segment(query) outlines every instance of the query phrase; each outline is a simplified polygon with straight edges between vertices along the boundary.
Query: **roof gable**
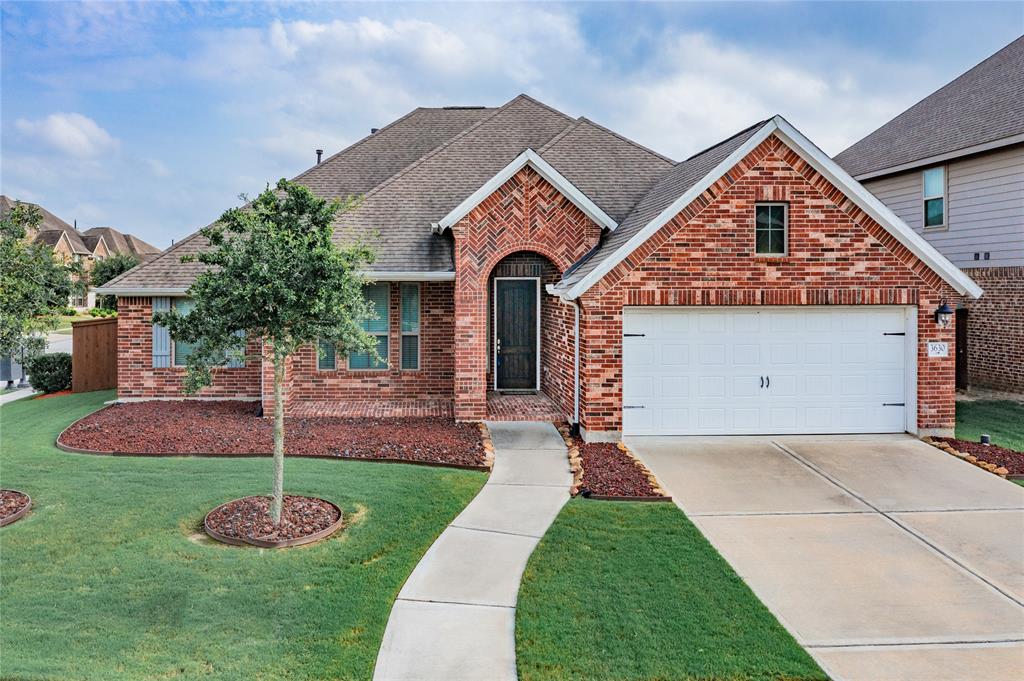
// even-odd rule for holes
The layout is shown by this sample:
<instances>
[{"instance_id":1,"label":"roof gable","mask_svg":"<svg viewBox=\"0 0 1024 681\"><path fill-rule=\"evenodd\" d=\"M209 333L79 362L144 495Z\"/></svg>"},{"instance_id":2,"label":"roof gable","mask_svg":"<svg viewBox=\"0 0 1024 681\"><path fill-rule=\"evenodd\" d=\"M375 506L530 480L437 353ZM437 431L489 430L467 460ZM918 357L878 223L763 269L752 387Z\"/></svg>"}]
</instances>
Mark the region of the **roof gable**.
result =
<instances>
[{"instance_id":1,"label":"roof gable","mask_svg":"<svg viewBox=\"0 0 1024 681\"><path fill-rule=\"evenodd\" d=\"M834 160L849 173L861 180L995 147L1024 141L1024 40L1022 36L919 102L837 155Z\"/></svg>"},{"instance_id":2,"label":"roof gable","mask_svg":"<svg viewBox=\"0 0 1024 681\"><path fill-rule=\"evenodd\" d=\"M676 187L685 185L693 175L706 167L711 166L703 176L696 180L651 219L631 233L626 241L616 246L599 248L585 264L571 271L556 287L566 299L574 299L583 294L661 228L771 135L776 135L818 172L838 188L862 210L891 234L903 245L959 292L978 298L982 292L976 284L812 143L779 115L768 121L747 130L681 164L693 166L671 174L685 176L686 182L677 177L666 178L664 183ZM654 212L649 207L644 214ZM661 198L654 205L662 204ZM665 189L659 186L653 191Z\"/></svg>"}]
</instances>

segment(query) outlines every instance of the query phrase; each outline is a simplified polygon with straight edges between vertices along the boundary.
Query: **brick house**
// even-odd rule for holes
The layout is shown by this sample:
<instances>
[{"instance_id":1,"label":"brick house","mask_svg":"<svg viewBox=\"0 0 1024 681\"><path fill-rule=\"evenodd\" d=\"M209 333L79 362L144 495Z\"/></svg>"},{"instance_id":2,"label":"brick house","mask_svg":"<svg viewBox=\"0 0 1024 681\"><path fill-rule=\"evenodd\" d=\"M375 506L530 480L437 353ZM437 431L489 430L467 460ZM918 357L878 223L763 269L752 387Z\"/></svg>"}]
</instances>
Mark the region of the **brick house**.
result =
<instances>
[{"instance_id":1,"label":"brick house","mask_svg":"<svg viewBox=\"0 0 1024 681\"><path fill-rule=\"evenodd\" d=\"M953 329L937 322L935 311L946 301L982 293L977 286L781 117L763 121L682 162L674 162L584 118L574 119L523 95L498 108L417 109L296 177L323 197L364 196L358 208L338 218L337 239L356 232L378 232L378 255L366 293L380 314L365 323L389 364L376 367L368 356L339 356L327 340L296 353L288 370L287 407L291 414L338 413L338 405L362 404L368 413L417 413L418 405L442 405L459 420L545 415L578 424L587 439L614 439L621 434L903 432L950 432L954 424ZM195 234L153 260L115 279L100 291L119 296L119 398L126 399L180 398L184 349L149 321L154 310L187 305L186 291L201 265L179 259L206 246ZM269 363L261 361L260 339L250 339L247 362L215 370L215 381L200 396L264 401L269 408Z\"/></svg>"},{"instance_id":2,"label":"brick house","mask_svg":"<svg viewBox=\"0 0 1024 681\"><path fill-rule=\"evenodd\" d=\"M978 386L1024 393L1024 37L1020 38L930 95L836 156L835 160L906 223L984 288L985 294L979 299L959 298L956 317L958 387Z\"/></svg>"}]
</instances>

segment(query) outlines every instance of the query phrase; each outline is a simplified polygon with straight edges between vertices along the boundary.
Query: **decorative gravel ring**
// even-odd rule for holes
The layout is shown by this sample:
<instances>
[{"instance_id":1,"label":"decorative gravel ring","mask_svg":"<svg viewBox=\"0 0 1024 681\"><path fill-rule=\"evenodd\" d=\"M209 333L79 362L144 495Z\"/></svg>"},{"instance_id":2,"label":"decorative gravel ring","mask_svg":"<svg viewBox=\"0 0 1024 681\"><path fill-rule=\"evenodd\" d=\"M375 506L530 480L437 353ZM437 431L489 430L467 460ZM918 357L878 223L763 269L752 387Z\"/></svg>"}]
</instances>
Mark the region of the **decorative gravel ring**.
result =
<instances>
[{"instance_id":1,"label":"decorative gravel ring","mask_svg":"<svg viewBox=\"0 0 1024 681\"><path fill-rule=\"evenodd\" d=\"M223 534L212 528L210 524L210 517L219 510L234 503L255 497L250 496L236 499L222 504L209 512L204 520L204 528L207 534L214 539L223 543L239 546L250 545L263 548L284 548L308 544L319 541L330 536L341 528L343 524L343 515L341 510L335 503L316 497L304 497L325 503L335 509L338 515L337 520L323 529L301 537L277 540L270 540L251 537L237 537Z\"/></svg>"},{"instance_id":2,"label":"decorative gravel ring","mask_svg":"<svg viewBox=\"0 0 1024 681\"><path fill-rule=\"evenodd\" d=\"M26 501L20 509L9 515L0 518L0 528L15 522L26 515L32 507L32 500L30 496L18 490L10 489L2 489L0 492L11 492L23 496Z\"/></svg>"}]
</instances>

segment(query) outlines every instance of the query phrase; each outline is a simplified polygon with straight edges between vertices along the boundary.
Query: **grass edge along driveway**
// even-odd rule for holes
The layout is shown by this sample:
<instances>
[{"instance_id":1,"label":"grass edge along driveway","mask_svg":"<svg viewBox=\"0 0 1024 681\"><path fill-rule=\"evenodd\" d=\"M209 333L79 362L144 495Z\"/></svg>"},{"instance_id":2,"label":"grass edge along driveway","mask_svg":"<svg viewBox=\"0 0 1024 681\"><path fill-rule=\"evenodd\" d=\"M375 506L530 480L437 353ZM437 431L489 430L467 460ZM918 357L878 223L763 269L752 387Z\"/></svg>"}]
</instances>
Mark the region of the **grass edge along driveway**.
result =
<instances>
[{"instance_id":1,"label":"grass edge along driveway","mask_svg":"<svg viewBox=\"0 0 1024 681\"><path fill-rule=\"evenodd\" d=\"M232 498L268 491L271 473L271 458L240 459L108 457L62 453L52 445L60 429L113 397L110 391L13 402L0 408L0 484L27 492L34 500L31 514L0 531L0 609L3 613L0 641L3 678L118 679L369 679L394 597L426 549L483 485L486 477L480 472L350 461L286 459L286 492L321 496L342 506L347 528L329 540L310 546L275 551L219 545L201 534L202 519L211 508Z\"/></svg>"},{"instance_id":2,"label":"grass edge along driveway","mask_svg":"<svg viewBox=\"0 0 1024 681\"><path fill-rule=\"evenodd\" d=\"M668 503L602 502L575 498L566 505L529 560L521 587L516 618L516 645L519 676L524 681L541 681L572 678L613 681L668 680L818 681L828 678L679 509Z\"/></svg>"}]
</instances>

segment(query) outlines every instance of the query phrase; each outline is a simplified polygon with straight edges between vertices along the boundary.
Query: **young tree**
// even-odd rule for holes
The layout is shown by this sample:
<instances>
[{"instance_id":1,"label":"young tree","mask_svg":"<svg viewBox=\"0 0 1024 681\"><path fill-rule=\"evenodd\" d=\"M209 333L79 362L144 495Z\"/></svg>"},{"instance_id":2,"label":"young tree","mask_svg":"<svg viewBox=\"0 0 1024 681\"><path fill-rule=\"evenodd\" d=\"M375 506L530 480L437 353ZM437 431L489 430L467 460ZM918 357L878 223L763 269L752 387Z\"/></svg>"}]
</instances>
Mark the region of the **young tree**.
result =
<instances>
[{"instance_id":1,"label":"young tree","mask_svg":"<svg viewBox=\"0 0 1024 681\"><path fill-rule=\"evenodd\" d=\"M90 274L91 282L94 287L100 287L121 274L139 265L139 259L134 255L126 253L116 253L112 255L97 261L93 266ZM98 302L99 307L107 309L116 309L116 296L103 295Z\"/></svg>"},{"instance_id":2,"label":"young tree","mask_svg":"<svg viewBox=\"0 0 1024 681\"><path fill-rule=\"evenodd\" d=\"M273 480L271 514L275 524L280 523L283 500L284 414L282 395L287 358L301 346L323 339L335 342L340 352L376 352L376 339L365 331L360 322L376 317L371 305L362 295L365 279L360 273L375 259L373 250L361 243L342 248L332 242L334 216L352 207L352 202L325 202L304 186L281 179L274 190L269 187L247 206L227 210L215 224L202 230L211 247L194 256L183 256L182 261L194 260L209 266L187 290L194 306L187 316L173 310L155 314L152 321L167 327L172 338L193 344L194 349L187 359L186 391L194 392L211 383L211 367L224 365L229 358L243 356L247 337L261 338L273 364L274 416Z\"/></svg>"},{"instance_id":3,"label":"young tree","mask_svg":"<svg viewBox=\"0 0 1024 681\"><path fill-rule=\"evenodd\" d=\"M81 288L77 280L82 268L78 262L66 263L57 258L49 245L30 240L29 233L35 231L42 219L39 209L34 205L19 203L0 219L0 357L17 357L24 363L43 352L46 345L45 332L56 328L59 316L68 306L69 295Z\"/></svg>"}]
</instances>

